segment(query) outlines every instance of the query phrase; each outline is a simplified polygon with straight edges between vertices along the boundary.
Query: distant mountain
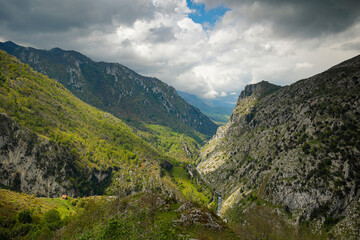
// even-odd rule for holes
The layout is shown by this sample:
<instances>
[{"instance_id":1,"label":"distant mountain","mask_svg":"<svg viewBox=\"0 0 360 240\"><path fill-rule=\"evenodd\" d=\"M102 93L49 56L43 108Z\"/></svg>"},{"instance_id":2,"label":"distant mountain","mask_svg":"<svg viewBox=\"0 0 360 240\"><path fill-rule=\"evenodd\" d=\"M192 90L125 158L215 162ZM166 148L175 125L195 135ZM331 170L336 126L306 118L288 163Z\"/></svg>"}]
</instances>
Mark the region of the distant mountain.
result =
<instances>
[{"instance_id":1,"label":"distant mountain","mask_svg":"<svg viewBox=\"0 0 360 240\"><path fill-rule=\"evenodd\" d=\"M228 219L240 232L253 227L261 228L256 231L268 231L269 236L280 229L281 235L286 232L286 221L296 226L313 226L316 231L322 228L326 232L330 231L334 239L359 239L360 189L360 55L315 76L297 82L289 86L281 87L263 81L257 84L246 86L240 95L236 106L227 125L219 128L212 140L201 150L202 160L198 168L209 183L222 197L222 216Z\"/></svg>"},{"instance_id":2,"label":"distant mountain","mask_svg":"<svg viewBox=\"0 0 360 240\"><path fill-rule=\"evenodd\" d=\"M227 123L228 120L232 112L233 108L228 106L229 104L225 106L222 104L223 106L216 105L210 101L208 103L204 101L196 96L185 92L179 91L177 91L179 95L189 103L199 109L211 119L216 122L223 123Z\"/></svg>"}]
</instances>

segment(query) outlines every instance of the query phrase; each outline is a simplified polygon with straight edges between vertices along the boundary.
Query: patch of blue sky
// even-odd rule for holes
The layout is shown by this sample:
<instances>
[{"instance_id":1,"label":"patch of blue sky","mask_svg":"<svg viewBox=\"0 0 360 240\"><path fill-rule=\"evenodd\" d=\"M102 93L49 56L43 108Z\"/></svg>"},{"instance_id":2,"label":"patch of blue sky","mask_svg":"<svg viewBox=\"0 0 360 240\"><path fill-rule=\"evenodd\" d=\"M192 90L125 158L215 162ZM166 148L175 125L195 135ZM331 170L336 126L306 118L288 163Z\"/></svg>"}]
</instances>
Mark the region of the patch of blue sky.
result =
<instances>
[{"instance_id":1,"label":"patch of blue sky","mask_svg":"<svg viewBox=\"0 0 360 240\"><path fill-rule=\"evenodd\" d=\"M195 3L191 0L187 0L187 5L191 10L192 8L193 12L188 14L189 18L190 18L196 23L198 23L202 25L204 29L207 29L213 27L218 20L228 11L231 9L225 7L225 6L221 5L215 8L207 9L204 3Z\"/></svg>"}]
</instances>

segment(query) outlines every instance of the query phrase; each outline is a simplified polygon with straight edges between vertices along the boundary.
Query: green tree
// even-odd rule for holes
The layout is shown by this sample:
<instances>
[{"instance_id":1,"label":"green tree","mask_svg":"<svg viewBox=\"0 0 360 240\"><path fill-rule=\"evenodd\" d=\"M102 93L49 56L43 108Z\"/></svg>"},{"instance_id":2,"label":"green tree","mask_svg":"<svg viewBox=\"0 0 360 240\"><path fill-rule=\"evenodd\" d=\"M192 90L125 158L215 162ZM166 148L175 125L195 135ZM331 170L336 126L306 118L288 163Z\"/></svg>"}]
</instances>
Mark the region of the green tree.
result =
<instances>
[{"instance_id":1,"label":"green tree","mask_svg":"<svg viewBox=\"0 0 360 240\"><path fill-rule=\"evenodd\" d=\"M31 216L32 214L30 210L24 210L20 212L19 211L17 218L18 222L23 223L31 223L32 221L32 216Z\"/></svg>"}]
</instances>

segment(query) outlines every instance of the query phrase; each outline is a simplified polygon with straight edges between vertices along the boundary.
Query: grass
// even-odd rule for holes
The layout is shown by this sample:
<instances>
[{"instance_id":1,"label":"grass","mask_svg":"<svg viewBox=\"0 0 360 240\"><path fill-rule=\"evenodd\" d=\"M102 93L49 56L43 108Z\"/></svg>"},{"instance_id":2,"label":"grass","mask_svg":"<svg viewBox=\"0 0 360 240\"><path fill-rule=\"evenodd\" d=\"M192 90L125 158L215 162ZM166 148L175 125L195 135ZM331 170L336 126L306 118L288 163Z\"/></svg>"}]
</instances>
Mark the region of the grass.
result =
<instances>
[{"instance_id":1,"label":"grass","mask_svg":"<svg viewBox=\"0 0 360 240\"><path fill-rule=\"evenodd\" d=\"M174 180L174 181L177 185L185 197L192 201L200 203L206 206L211 202L212 198L212 193L210 189L202 185L197 185L195 180L189 178L188 173L184 168L180 166L181 167L174 167L171 171L170 173Z\"/></svg>"},{"instance_id":2,"label":"grass","mask_svg":"<svg viewBox=\"0 0 360 240\"><path fill-rule=\"evenodd\" d=\"M27 195L29 194L15 192L3 189L0 189L0 207L3 211L18 212L23 210L27 210L27 209L32 211L35 217L41 217L45 212L51 209L57 209L61 215L62 218L73 215L76 211L74 210L77 208L70 203L75 199L69 197L68 200L64 200L61 198L38 198L32 195Z\"/></svg>"},{"instance_id":3,"label":"grass","mask_svg":"<svg viewBox=\"0 0 360 240\"><path fill-rule=\"evenodd\" d=\"M159 151L170 157L178 160L178 161L191 163L199 157L200 144L192 138L184 134L177 132L166 126L146 124L147 132L146 129L142 131L138 131L137 134L145 140L150 143ZM197 137L202 140L200 141L205 143L206 136L200 133L197 133Z\"/></svg>"}]
</instances>

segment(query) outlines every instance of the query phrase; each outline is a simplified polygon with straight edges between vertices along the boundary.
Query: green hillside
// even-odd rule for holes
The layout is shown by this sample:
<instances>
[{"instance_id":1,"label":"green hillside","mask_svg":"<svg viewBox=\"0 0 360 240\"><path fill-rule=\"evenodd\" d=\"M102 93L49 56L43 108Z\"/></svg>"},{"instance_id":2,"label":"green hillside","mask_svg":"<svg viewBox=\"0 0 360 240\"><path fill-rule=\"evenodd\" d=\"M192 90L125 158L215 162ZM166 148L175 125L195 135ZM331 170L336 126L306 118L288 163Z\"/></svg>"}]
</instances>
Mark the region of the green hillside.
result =
<instances>
[{"instance_id":1,"label":"green hillside","mask_svg":"<svg viewBox=\"0 0 360 240\"><path fill-rule=\"evenodd\" d=\"M152 193L143 193L126 197L120 199L106 196L96 196L80 198L40 198L22 193L17 193L6 190L0 189L0 239L117 239L187 239L191 238L206 239L238 239L234 233L216 216L203 207L192 203L181 204L175 198L167 197ZM194 218L190 213L195 210L200 215L200 219ZM181 216L187 216L190 221L183 221Z\"/></svg>"},{"instance_id":2,"label":"green hillside","mask_svg":"<svg viewBox=\"0 0 360 240\"><path fill-rule=\"evenodd\" d=\"M119 167L124 164L140 165L140 161L149 160L160 160L160 155L133 133L131 129L124 123L110 114L100 111L81 101L72 94L60 84L32 70L28 65L22 64L13 58L1 51L1 80L0 111L8 114L21 124L44 137L62 144L66 144L72 147L74 151L78 153L78 163L83 166L98 168Z\"/></svg>"},{"instance_id":3,"label":"green hillside","mask_svg":"<svg viewBox=\"0 0 360 240\"><path fill-rule=\"evenodd\" d=\"M33 144L41 145L41 140L51 145L46 151L55 154L53 149L60 147L67 149L73 157L75 171L77 175L70 177L71 184L79 188L79 194L89 195L92 191L90 182L92 178L103 179L106 174L111 176L110 184L103 186L103 193L125 195L146 190L157 189L168 189L172 191L179 191L180 197L184 196L179 188L172 178L164 183L161 177L171 176L168 170L161 167L164 162L168 162L172 166L187 166L178 163L155 150L134 133L125 123L108 113L96 109L78 99L60 84L39 73L2 51L0 57L0 111L11 117L21 125L15 129L24 127L37 135L40 140ZM3 169L8 176L13 170L11 165L3 165ZM11 148L3 153L5 158L10 156ZM57 175L56 171L50 169L50 173L43 173L49 175ZM39 157L35 156L30 161L35 160ZM202 192L197 199L202 199ZM6 166L10 169L7 173ZM61 181L59 176L56 181ZM207 198L211 199L211 193ZM25 152L23 158L27 157Z\"/></svg>"},{"instance_id":4,"label":"green hillside","mask_svg":"<svg viewBox=\"0 0 360 240\"><path fill-rule=\"evenodd\" d=\"M177 94L174 88L155 78L142 76L122 65L116 63L96 62L75 51L67 51L57 48L52 49L48 51L22 47L11 42L0 43L0 49L16 57L36 70L56 80L81 100L93 106L110 113L125 122L139 133L138 135L167 155L187 162L195 160L198 156L200 146L216 132L217 125L197 109L186 102ZM172 145L183 152L179 154L169 149L164 143L169 141L167 136L175 132L185 137L180 140L172 138ZM187 154L185 148L193 148L192 156ZM148 125L160 125L162 129L155 129ZM163 134L166 128L170 133ZM149 138L149 134L154 136Z\"/></svg>"}]
</instances>

